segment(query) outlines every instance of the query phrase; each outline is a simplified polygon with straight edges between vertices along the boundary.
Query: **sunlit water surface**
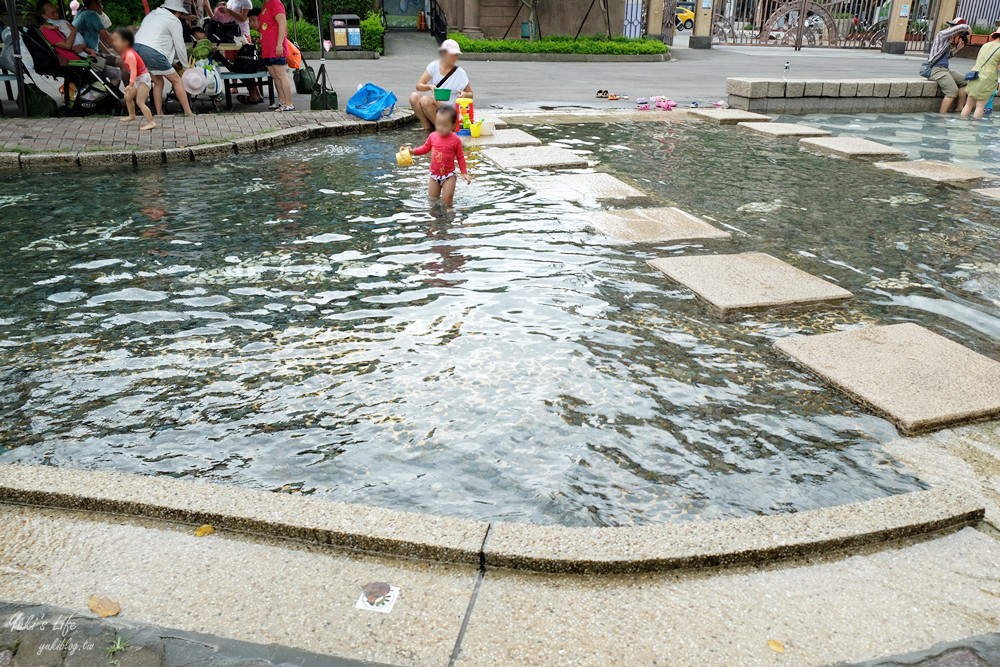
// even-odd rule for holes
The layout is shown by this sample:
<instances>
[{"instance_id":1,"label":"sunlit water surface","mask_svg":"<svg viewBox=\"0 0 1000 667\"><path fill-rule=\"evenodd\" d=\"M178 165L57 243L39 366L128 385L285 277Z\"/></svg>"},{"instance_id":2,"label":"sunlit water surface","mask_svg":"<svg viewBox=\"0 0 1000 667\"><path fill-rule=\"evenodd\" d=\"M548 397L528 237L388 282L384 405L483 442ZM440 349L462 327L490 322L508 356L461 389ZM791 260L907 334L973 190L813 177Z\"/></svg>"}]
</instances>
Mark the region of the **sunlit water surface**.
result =
<instances>
[{"instance_id":1,"label":"sunlit water surface","mask_svg":"<svg viewBox=\"0 0 1000 667\"><path fill-rule=\"evenodd\" d=\"M542 199L512 177L478 162L474 186L460 187L454 215L428 209L423 170L390 167L400 134L320 142L204 165L77 175L7 176L1 180L0 461L105 469L228 482L251 487L472 518L589 525L618 525L795 511L918 489L920 483L882 453L880 443L898 437L893 427L792 366L771 348L776 339L878 322L913 321L994 357L1000 335L1000 242L995 207L951 188L912 181L859 164L800 154L793 142L760 141L737 130L692 124L642 123L528 128L543 139L592 153L602 168L735 233L730 242L624 246L588 231L583 208ZM846 306L746 316L727 322L645 264L659 255L762 250L852 290L858 298Z\"/></svg>"}]
</instances>

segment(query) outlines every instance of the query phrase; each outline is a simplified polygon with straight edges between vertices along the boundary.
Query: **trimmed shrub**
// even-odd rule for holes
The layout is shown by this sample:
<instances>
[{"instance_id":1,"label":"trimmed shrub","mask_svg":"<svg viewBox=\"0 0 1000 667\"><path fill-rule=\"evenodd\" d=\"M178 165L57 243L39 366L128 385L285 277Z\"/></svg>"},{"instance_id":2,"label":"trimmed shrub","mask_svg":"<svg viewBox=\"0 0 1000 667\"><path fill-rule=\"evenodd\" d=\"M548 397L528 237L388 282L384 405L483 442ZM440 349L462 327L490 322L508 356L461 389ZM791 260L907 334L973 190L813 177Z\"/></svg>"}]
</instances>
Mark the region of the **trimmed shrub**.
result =
<instances>
[{"instance_id":1,"label":"trimmed shrub","mask_svg":"<svg viewBox=\"0 0 1000 667\"><path fill-rule=\"evenodd\" d=\"M456 40L464 52L477 53L553 53L595 55L650 55L663 54L668 51L668 47L660 41L645 39L632 39L621 37L610 39L598 37L583 37L576 39L566 36L545 37L534 41L519 40L472 39L460 33L453 33L448 36Z\"/></svg>"},{"instance_id":2,"label":"trimmed shrub","mask_svg":"<svg viewBox=\"0 0 1000 667\"><path fill-rule=\"evenodd\" d=\"M383 50L383 44L382 40L384 31L379 13L372 11L361 23L361 41L362 49L368 51L375 51L384 55Z\"/></svg>"},{"instance_id":3,"label":"trimmed shrub","mask_svg":"<svg viewBox=\"0 0 1000 667\"><path fill-rule=\"evenodd\" d=\"M320 51L320 43L319 30L313 21L299 18L294 25L295 30L294 34L291 25L288 31L290 39L293 35L297 35L297 44L301 51L308 52L316 52Z\"/></svg>"}]
</instances>

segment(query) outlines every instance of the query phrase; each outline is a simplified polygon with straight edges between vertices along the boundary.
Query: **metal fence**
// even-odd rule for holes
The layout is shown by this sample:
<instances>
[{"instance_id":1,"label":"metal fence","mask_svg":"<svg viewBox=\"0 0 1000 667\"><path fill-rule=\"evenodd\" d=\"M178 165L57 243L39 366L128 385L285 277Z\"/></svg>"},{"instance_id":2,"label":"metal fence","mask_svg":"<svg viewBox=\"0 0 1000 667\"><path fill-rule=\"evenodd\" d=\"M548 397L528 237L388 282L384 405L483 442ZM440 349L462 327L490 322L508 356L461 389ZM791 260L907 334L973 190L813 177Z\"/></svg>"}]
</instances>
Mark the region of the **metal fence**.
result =
<instances>
[{"instance_id":1,"label":"metal fence","mask_svg":"<svg viewBox=\"0 0 1000 667\"><path fill-rule=\"evenodd\" d=\"M972 25L994 26L997 20L1000 19L1000 0L959 0L958 5L957 15L964 17Z\"/></svg>"},{"instance_id":2,"label":"metal fence","mask_svg":"<svg viewBox=\"0 0 1000 667\"><path fill-rule=\"evenodd\" d=\"M881 49L886 39L891 0L836 0L829 2L815 2L811 0L717 0L713 38L713 43L795 47L821 47ZM928 18L936 16L939 0L917 0L912 6L906 40L906 49L912 51L925 51L928 47L932 25ZM999 4L1000 0L988 0Z\"/></svg>"}]
</instances>

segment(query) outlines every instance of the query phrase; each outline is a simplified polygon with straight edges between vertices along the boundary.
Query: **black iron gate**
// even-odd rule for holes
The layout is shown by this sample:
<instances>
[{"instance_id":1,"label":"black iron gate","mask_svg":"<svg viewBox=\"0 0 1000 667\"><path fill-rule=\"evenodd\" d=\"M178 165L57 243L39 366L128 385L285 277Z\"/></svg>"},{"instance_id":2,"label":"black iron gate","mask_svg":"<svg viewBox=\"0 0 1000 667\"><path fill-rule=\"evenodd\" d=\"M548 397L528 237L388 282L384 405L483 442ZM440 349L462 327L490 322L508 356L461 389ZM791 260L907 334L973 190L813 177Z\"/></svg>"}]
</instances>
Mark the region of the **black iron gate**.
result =
<instances>
[{"instance_id":1,"label":"black iron gate","mask_svg":"<svg viewBox=\"0 0 1000 667\"><path fill-rule=\"evenodd\" d=\"M813 0L716 0L713 40L716 44L802 47L821 47L881 49L886 39L892 0L835 0L827 2L817 2ZM940 0L914 0L911 8L906 40L908 51L928 51Z\"/></svg>"}]
</instances>

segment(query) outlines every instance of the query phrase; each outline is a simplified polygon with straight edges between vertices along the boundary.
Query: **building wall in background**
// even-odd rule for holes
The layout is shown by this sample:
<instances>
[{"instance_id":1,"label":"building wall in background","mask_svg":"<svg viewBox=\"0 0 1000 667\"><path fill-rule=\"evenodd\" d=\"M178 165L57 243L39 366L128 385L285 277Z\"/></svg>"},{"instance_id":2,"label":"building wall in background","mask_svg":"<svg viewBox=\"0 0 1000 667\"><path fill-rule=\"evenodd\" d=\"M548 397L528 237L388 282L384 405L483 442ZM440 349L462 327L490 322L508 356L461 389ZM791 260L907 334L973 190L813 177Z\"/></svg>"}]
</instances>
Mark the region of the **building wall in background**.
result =
<instances>
[{"instance_id":1,"label":"building wall in background","mask_svg":"<svg viewBox=\"0 0 1000 667\"><path fill-rule=\"evenodd\" d=\"M542 35L575 35L592 0L539 0L539 22ZM522 6L519 0L480 0L480 27L486 37L501 38L514 21L507 38L521 38L521 23L527 20L527 9L521 9L516 21L514 16ZM448 16L449 30L461 30L464 25L464 0L438 0ZM621 36L623 29L625 0L608 0L612 35ZM603 34L605 30L603 17L598 2L588 18L581 35Z\"/></svg>"}]
</instances>

